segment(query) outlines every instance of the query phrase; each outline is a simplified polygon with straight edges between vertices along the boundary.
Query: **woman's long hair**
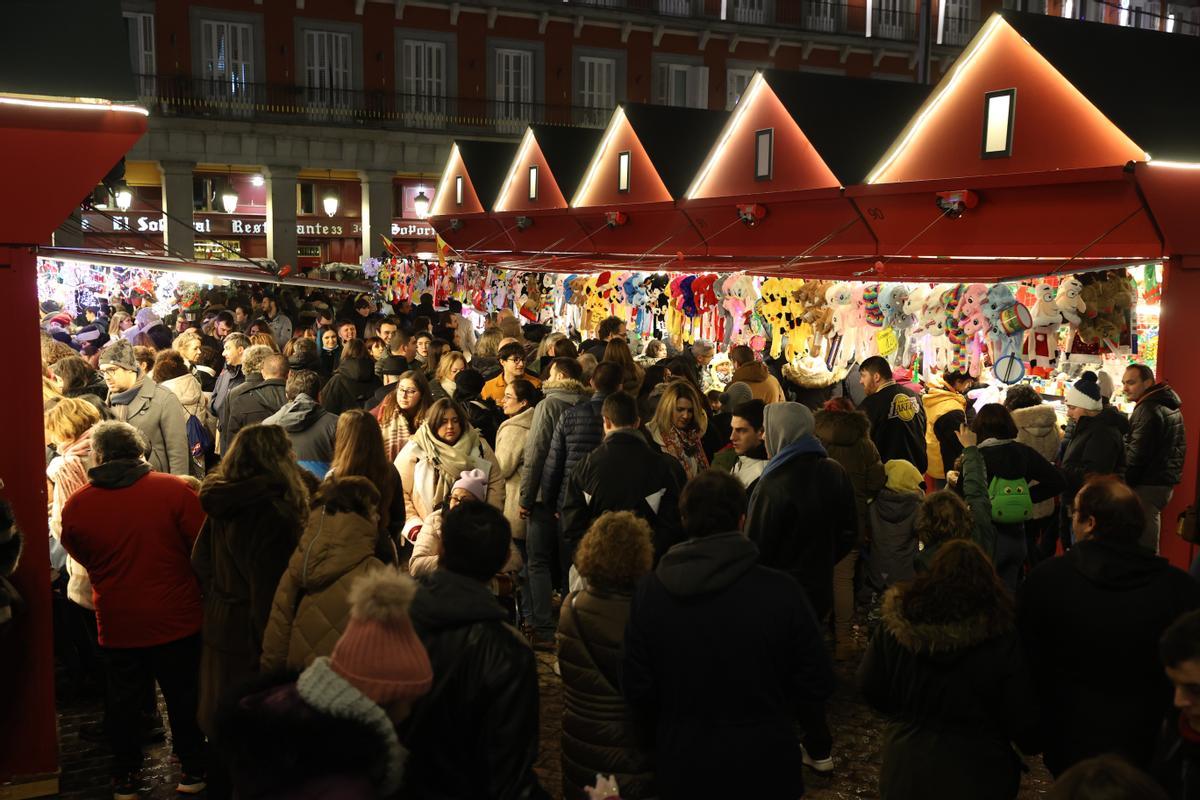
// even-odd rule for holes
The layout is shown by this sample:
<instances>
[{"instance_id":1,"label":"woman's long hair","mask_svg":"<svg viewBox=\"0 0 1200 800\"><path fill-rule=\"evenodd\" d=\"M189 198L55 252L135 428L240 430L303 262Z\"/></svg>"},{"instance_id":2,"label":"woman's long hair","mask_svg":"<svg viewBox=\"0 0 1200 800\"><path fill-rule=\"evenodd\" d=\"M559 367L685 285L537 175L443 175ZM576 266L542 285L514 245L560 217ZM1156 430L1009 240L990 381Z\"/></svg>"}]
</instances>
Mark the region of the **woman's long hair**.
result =
<instances>
[{"instance_id":1,"label":"woman's long hair","mask_svg":"<svg viewBox=\"0 0 1200 800\"><path fill-rule=\"evenodd\" d=\"M708 416L705 410L705 402L701 397L697 389L688 380L674 380L668 383L661 396L655 413L654 422L660 436L664 437L674 429L673 417L677 400L681 397L692 401L694 412L694 424L701 436L707 431Z\"/></svg>"},{"instance_id":2,"label":"woman's long hair","mask_svg":"<svg viewBox=\"0 0 1200 800\"><path fill-rule=\"evenodd\" d=\"M927 572L912 580L903 593L901 607L905 618L928 624L946 624L983 616L999 627L1011 626L1014 616L1013 601L1006 587L997 576L991 561L977 544L967 539L953 539L941 545Z\"/></svg>"},{"instance_id":3,"label":"woman's long hair","mask_svg":"<svg viewBox=\"0 0 1200 800\"><path fill-rule=\"evenodd\" d=\"M613 339L608 342L604 352L603 361L617 364L622 370L623 383L639 378L640 367L634 362L630 349L626 341L619 339Z\"/></svg>"},{"instance_id":4,"label":"woman's long hair","mask_svg":"<svg viewBox=\"0 0 1200 800\"><path fill-rule=\"evenodd\" d=\"M437 433L447 415L452 412L458 416L460 423L461 431L460 438L473 428L470 418L465 409L458 401L448 398L442 398L432 404L427 412L425 422L434 438L444 442Z\"/></svg>"},{"instance_id":5,"label":"woman's long hair","mask_svg":"<svg viewBox=\"0 0 1200 800\"><path fill-rule=\"evenodd\" d=\"M467 365L465 357L461 352L452 350L444 354L439 361L436 370L435 378L438 382L447 381L452 381L450 373L456 364L461 363L465 369Z\"/></svg>"},{"instance_id":6,"label":"woman's long hair","mask_svg":"<svg viewBox=\"0 0 1200 800\"><path fill-rule=\"evenodd\" d=\"M285 487L284 500L293 509L301 525L306 522L309 505L309 492L289 439L283 428L276 425L253 424L240 430L233 440L229 449L215 469L208 474L205 482L219 481L229 483L236 483L263 476L274 478Z\"/></svg>"},{"instance_id":7,"label":"woman's long hair","mask_svg":"<svg viewBox=\"0 0 1200 800\"><path fill-rule=\"evenodd\" d=\"M123 330L121 326L124 322L133 322L132 317L129 313L122 311L118 311L113 314L110 320L108 331L110 338L115 339L119 337L123 334Z\"/></svg>"},{"instance_id":8,"label":"woman's long hair","mask_svg":"<svg viewBox=\"0 0 1200 800\"><path fill-rule=\"evenodd\" d=\"M352 409L340 414L336 428L334 455L331 464L331 471L338 477L357 476L367 478L383 493L390 484L388 471L394 471L394 467L386 458L380 425L370 413L361 409Z\"/></svg>"},{"instance_id":9,"label":"woman's long hair","mask_svg":"<svg viewBox=\"0 0 1200 800\"><path fill-rule=\"evenodd\" d=\"M430 341L429 348L427 352L426 363L424 373L429 380L435 379L441 361L451 350L450 345L445 339L435 338Z\"/></svg>"},{"instance_id":10,"label":"woman's long hair","mask_svg":"<svg viewBox=\"0 0 1200 800\"><path fill-rule=\"evenodd\" d=\"M398 413L404 413L399 406L398 389L401 381L410 380L416 385L420 393L420 399L415 411L411 416L405 415L411 432L422 422L431 404L431 388L423 373L418 370L409 370L401 375L394 385L395 389L387 394L381 404L379 420L380 425L387 425Z\"/></svg>"}]
</instances>

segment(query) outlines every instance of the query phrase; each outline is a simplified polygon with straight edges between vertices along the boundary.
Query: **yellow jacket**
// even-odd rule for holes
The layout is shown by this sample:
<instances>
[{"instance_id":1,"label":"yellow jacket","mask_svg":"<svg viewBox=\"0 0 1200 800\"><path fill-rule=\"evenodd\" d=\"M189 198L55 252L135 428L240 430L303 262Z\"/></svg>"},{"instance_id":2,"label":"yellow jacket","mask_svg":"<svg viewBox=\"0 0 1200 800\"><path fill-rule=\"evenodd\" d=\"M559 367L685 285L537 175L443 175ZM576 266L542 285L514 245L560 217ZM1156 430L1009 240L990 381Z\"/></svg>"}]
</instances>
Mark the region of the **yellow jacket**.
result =
<instances>
[{"instance_id":1,"label":"yellow jacket","mask_svg":"<svg viewBox=\"0 0 1200 800\"><path fill-rule=\"evenodd\" d=\"M922 398L927 420L926 437L928 463L927 474L936 479L944 479L947 467L942 461L941 448L935 433L934 426L938 419L947 413L954 411L965 411L967 398L938 381L929 384Z\"/></svg>"}]
</instances>

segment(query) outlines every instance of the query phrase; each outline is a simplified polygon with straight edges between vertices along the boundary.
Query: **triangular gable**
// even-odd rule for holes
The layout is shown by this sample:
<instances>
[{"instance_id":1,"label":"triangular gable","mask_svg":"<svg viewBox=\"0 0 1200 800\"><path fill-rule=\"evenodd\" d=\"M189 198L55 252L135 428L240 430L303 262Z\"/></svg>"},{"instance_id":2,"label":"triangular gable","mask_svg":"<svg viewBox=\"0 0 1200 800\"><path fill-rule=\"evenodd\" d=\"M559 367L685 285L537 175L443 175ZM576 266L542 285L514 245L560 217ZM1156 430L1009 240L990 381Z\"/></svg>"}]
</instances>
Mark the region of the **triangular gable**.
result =
<instances>
[{"instance_id":1,"label":"triangular gable","mask_svg":"<svg viewBox=\"0 0 1200 800\"><path fill-rule=\"evenodd\" d=\"M1147 158L1145 152L1107 118L999 15L992 15L869 176L866 183L887 183L1113 166ZM1002 98L992 105L995 127L985 136L985 106L990 92L997 96L1011 92L1007 105ZM1011 125L1001 126L998 109L1012 108ZM1008 142L1010 154L995 153L998 141ZM990 149L995 155L984 158L985 149Z\"/></svg>"},{"instance_id":2,"label":"triangular gable","mask_svg":"<svg viewBox=\"0 0 1200 800\"><path fill-rule=\"evenodd\" d=\"M626 104L625 113L658 174L673 199L683 199L730 116L729 111L639 104Z\"/></svg>"},{"instance_id":3,"label":"triangular gable","mask_svg":"<svg viewBox=\"0 0 1200 800\"><path fill-rule=\"evenodd\" d=\"M605 130L596 128L578 128L560 125L536 124L530 126L544 157L563 196L569 198L575 194L584 175L590 159L600 143Z\"/></svg>"},{"instance_id":4,"label":"triangular gable","mask_svg":"<svg viewBox=\"0 0 1200 800\"><path fill-rule=\"evenodd\" d=\"M453 143L452 147L440 180L429 214L434 217L484 213L484 209L478 197L468 174L457 143Z\"/></svg>"},{"instance_id":5,"label":"triangular gable","mask_svg":"<svg viewBox=\"0 0 1200 800\"><path fill-rule=\"evenodd\" d=\"M431 216L442 216L486 213L495 201L517 148L515 144L501 142L456 140L453 145L439 184L431 212ZM461 179L461 193L457 184Z\"/></svg>"},{"instance_id":6,"label":"triangular gable","mask_svg":"<svg viewBox=\"0 0 1200 800\"><path fill-rule=\"evenodd\" d=\"M592 157L583 180L571 201L572 208L670 202L672 197L625 114L623 107L618 106L610 119L603 138ZM629 162L627 190L621 191L619 171L622 153L628 153Z\"/></svg>"},{"instance_id":7,"label":"triangular gable","mask_svg":"<svg viewBox=\"0 0 1200 800\"><path fill-rule=\"evenodd\" d=\"M754 76L694 179L686 195L689 200L719 197L734 197L776 192L839 187L838 180L760 72Z\"/></svg>"},{"instance_id":8,"label":"triangular gable","mask_svg":"<svg viewBox=\"0 0 1200 800\"><path fill-rule=\"evenodd\" d=\"M532 128L527 128L494 206L494 212L506 213L567 208L567 202L549 166Z\"/></svg>"}]
</instances>

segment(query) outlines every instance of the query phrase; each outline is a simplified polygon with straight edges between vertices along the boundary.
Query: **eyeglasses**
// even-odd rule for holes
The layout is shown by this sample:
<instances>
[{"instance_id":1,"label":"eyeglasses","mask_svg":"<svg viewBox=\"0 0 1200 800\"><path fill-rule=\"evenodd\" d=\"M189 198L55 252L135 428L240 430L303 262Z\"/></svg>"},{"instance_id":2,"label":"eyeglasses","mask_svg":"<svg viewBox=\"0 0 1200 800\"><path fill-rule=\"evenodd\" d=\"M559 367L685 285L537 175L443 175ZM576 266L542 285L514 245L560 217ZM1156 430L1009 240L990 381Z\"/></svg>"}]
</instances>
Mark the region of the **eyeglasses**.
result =
<instances>
[{"instance_id":1,"label":"eyeglasses","mask_svg":"<svg viewBox=\"0 0 1200 800\"><path fill-rule=\"evenodd\" d=\"M410 396L416 394L420 394L420 389L414 387L410 388L398 388L396 392L404 396Z\"/></svg>"},{"instance_id":2,"label":"eyeglasses","mask_svg":"<svg viewBox=\"0 0 1200 800\"><path fill-rule=\"evenodd\" d=\"M519 356L513 356L504 360L511 363L522 363L522 364L526 362L526 358Z\"/></svg>"}]
</instances>

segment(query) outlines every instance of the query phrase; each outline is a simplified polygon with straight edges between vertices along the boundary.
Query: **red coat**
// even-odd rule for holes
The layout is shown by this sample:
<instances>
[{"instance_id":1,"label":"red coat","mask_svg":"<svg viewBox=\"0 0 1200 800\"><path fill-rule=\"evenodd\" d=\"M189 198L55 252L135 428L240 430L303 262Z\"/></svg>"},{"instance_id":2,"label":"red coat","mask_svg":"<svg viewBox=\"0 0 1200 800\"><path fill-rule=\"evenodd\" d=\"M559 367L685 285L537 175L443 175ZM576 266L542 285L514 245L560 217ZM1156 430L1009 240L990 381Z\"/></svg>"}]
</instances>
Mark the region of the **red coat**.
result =
<instances>
[{"instance_id":1,"label":"red coat","mask_svg":"<svg viewBox=\"0 0 1200 800\"><path fill-rule=\"evenodd\" d=\"M206 517L197 496L179 477L157 472L145 472L137 462L115 461L89 471L91 482L72 495L62 510L62 545L87 570L92 582L100 644L108 647L133 648L165 644L200 632L202 621L202 605L199 583L190 563L191 550Z\"/></svg>"}]
</instances>

